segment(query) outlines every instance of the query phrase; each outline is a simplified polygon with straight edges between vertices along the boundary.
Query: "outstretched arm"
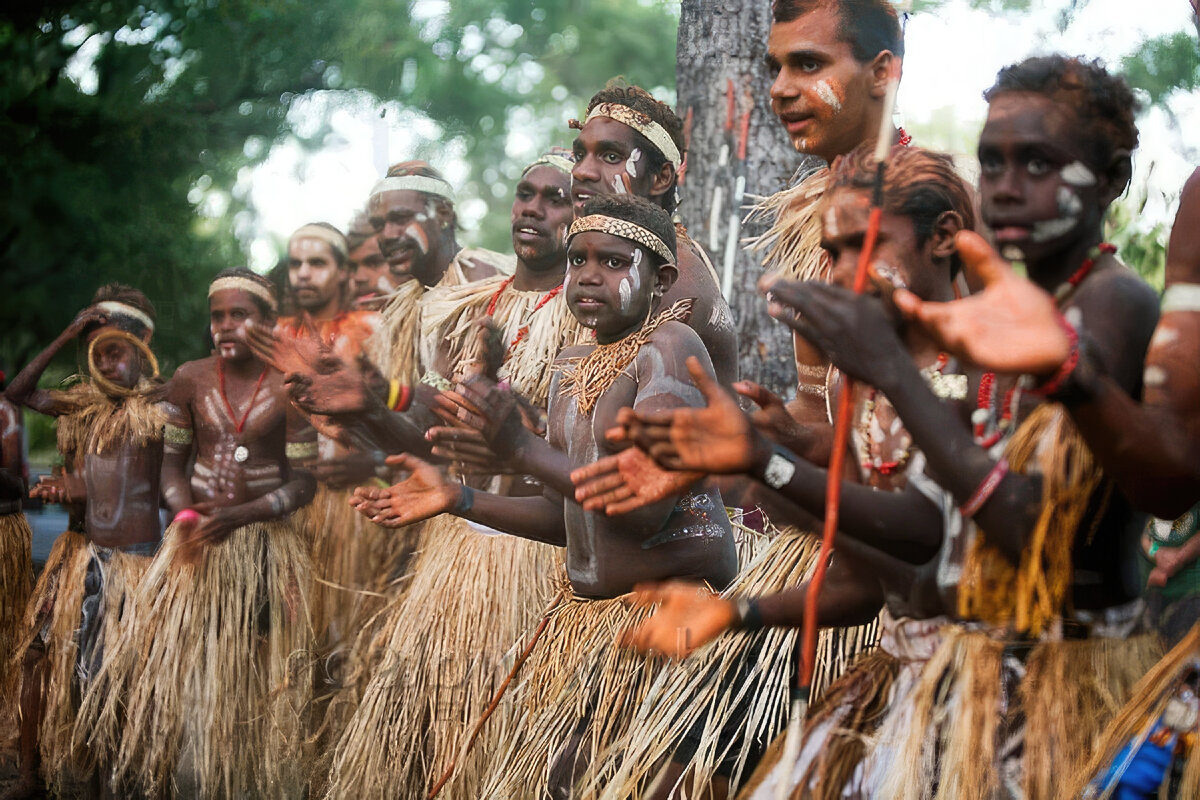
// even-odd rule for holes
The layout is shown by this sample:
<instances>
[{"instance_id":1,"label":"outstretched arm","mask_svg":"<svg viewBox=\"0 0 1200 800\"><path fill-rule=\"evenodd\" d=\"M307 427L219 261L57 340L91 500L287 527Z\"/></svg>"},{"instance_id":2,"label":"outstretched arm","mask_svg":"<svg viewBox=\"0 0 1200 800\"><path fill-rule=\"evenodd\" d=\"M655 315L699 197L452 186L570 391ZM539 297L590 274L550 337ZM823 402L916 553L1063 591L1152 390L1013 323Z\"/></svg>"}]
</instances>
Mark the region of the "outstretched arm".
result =
<instances>
[{"instance_id":1,"label":"outstretched arm","mask_svg":"<svg viewBox=\"0 0 1200 800\"><path fill-rule=\"evenodd\" d=\"M60 350L79 335L88 324L104 324L107 320L106 314L93 307L88 307L79 313L68 327L59 336L19 373L7 387L5 395L10 401L19 406L25 406L45 415L57 416L69 410L56 400L60 393L37 389L38 381L50 363Z\"/></svg>"}]
</instances>

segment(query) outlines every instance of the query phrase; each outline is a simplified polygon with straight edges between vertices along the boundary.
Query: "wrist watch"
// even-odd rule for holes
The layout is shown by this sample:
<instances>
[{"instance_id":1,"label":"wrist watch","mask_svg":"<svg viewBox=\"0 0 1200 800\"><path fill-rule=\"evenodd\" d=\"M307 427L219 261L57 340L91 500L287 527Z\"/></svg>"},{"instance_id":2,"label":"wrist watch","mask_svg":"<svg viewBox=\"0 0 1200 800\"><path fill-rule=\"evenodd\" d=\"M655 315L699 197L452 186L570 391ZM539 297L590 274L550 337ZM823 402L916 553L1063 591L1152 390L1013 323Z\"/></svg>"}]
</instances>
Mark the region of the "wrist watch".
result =
<instances>
[{"instance_id":1,"label":"wrist watch","mask_svg":"<svg viewBox=\"0 0 1200 800\"><path fill-rule=\"evenodd\" d=\"M794 476L796 468L794 463L777 449L774 449L763 471L763 479L768 486L773 489L779 489L788 484Z\"/></svg>"}]
</instances>

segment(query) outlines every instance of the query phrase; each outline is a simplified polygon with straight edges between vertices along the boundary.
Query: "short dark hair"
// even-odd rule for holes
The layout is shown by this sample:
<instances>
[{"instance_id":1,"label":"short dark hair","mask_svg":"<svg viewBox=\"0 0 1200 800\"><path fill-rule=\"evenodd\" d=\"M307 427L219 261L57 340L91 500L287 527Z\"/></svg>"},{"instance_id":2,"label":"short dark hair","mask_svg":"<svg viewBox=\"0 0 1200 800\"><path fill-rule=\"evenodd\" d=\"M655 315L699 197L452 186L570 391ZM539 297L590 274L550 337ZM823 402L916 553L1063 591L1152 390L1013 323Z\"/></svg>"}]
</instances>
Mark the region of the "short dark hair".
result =
<instances>
[{"instance_id":1,"label":"short dark hair","mask_svg":"<svg viewBox=\"0 0 1200 800\"><path fill-rule=\"evenodd\" d=\"M349 251L351 252L357 249L376 234L370 223L368 213L364 210L356 213L350 223L346 237Z\"/></svg>"},{"instance_id":2,"label":"short dark hair","mask_svg":"<svg viewBox=\"0 0 1200 800\"><path fill-rule=\"evenodd\" d=\"M118 302L136 309L149 317L152 323L156 323L156 312L153 305L143 292L130 286L119 283L108 283L98 288L92 298L92 305L104 302ZM122 316L112 316L109 321L110 325L135 335L142 335L147 329L145 325L132 317ZM83 332L85 335L94 330L96 326L88 325Z\"/></svg>"},{"instance_id":3,"label":"short dark hair","mask_svg":"<svg viewBox=\"0 0 1200 800\"><path fill-rule=\"evenodd\" d=\"M918 245L923 245L932 234L938 218L945 212L954 212L960 217L964 229L973 230L976 223L972 194L954 167L953 159L947 154L921 148L898 145L892 148L884 175L883 211L911 220ZM874 187L879 164L874 159L875 143L864 143L834 162L831 168L830 184L824 196L829 199L837 188L845 187L866 192ZM956 254L952 259L952 272L956 274L960 265Z\"/></svg>"},{"instance_id":4,"label":"short dark hair","mask_svg":"<svg viewBox=\"0 0 1200 800\"><path fill-rule=\"evenodd\" d=\"M984 98L989 102L1004 92L1026 92L1040 94L1069 107L1075 112L1078 123L1073 129L1082 143L1091 167L1101 171L1107 170L1114 154L1119 150L1133 151L1138 143L1139 133L1135 120L1140 105L1124 79L1107 71L1101 61L1055 54L1029 58L1000 70L993 86L984 92Z\"/></svg>"},{"instance_id":5,"label":"short dark hair","mask_svg":"<svg viewBox=\"0 0 1200 800\"><path fill-rule=\"evenodd\" d=\"M632 195L595 195L586 202L582 210L583 216L596 214L630 222L646 229L662 240L673 256L677 256L677 239L675 226L667 212L660 206L643 197ZM655 268L662 266L664 260L652 251L648 254L654 259Z\"/></svg>"},{"instance_id":6,"label":"short dark hair","mask_svg":"<svg viewBox=\"0 0 1200 800\"><path fill-rule=\"evenodd\" d=\"M902 60L904 56L903 33L896 12L888 0L772 0L773 22L782 23L790 22L817 9L831 7L836 8L839 22L837 32L839 40L849 45L855 59L861 63L868 63L886 49Z\"/></svg>"},{"instance_id":7,"label":"short dark hair","mask_svg":"<svg viewBox=\"0 0 1200 800\"><path fill-rule=\"evenodd\" d=\"M587 107L588 114L598 105L608 103L626 106L644 115L664 128L683 158L686 150L682 121L672 109L641 87L626 84L620 78L614 78L592 97ZM667 161L667 157L653 144L639 132L633 131L638 145L647 155L647 166L652 174L657 173ZM673 185L661 197L661 206L669 213L673 213L678 205ZM679 178L676 173L676 185Z\"/></svg>"},{"instance_id":8,"label":"short dark hair","mask_svg":"<svg viewBox=\"0 0 1200 800\"><path fill-rule=\"evenodd\" d=\"M223 278L241 278L249 280L263 287L278 304L279 294L275 285L270 279L245 267L235 267L222 270L213 278L213 282ZM247 293L265 318L273 318L277 312L271 308L267 302L257 295L252 293Z\"/></svg>"}]
</instances>

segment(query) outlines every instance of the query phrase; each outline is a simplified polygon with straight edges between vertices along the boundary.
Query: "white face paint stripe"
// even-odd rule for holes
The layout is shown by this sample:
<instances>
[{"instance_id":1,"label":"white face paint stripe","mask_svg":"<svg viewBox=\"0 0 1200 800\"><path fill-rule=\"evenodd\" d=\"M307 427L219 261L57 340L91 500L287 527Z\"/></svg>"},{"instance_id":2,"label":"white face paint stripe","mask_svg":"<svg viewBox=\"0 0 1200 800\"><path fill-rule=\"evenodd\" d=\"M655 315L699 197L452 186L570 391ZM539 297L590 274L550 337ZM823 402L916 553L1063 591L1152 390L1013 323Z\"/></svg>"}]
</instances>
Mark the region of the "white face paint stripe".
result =
<instances>
[{"instance_id":1,"label":"white face paint stripe","mask_svg":"<svg viewBox=\"0 0 1200 800\"><path fill-rule=\"evenodd\" d=\"M1094 173L1084 164L1078 160L1066 165L1060 170L1060 176L1064 182L1072 186L1081 187L1093 186L1097 183L1097 179Z\"/></svg>"},{"instance_id":2,"label":"white face paint stripe","mask_svg":"<svg viewBox=\"0 0 1200 800\"><path fill-rule=\"evenodd\" d=\"M612 181L615 193L619 195L623 195L627 193L620 173L613 176Z\"/></svg>"},{"instance_id":3,"label":"white face paint stripe","mask_svg":"<svg viewBox=\"0 0 1200 800\"><path fill-rule=\"evenodd\" d=\"M1083 209L1083 205L1081 200L1077 194L1068 186L1060 186L1057 190L1056 197L1060 215L1064 217L1074 217L1080 215Z\"/></svg>"},{"instance_id":4,"label":"white face paint stripe","mask_svg":"<svg viewBox=\"0 0 1200 800\"><path fill-rule=\"evenodd\" d=\"M621 278L619 285L619 291L620 307L623 312L627 312L631 306L632 294L629 277Z\"/></svg>"},{"instance_id":5,"label":"white face paint stripe","mask_svg":"<svg viewBox=\"0 0 1200 800\"><path fill-rule=\"evenodd\" d=\"M831 107L835 113L840 112L842 104L827 81L821 80L816 85L817 93L821 100Z\"/></svg>"},{"instance_id":6,"label":"white face paint stripe","mask_svg":"<svg viewBox=\"0 0 1200 800\"><path fill-rule=\"evenodd\" d=\"M1195 312L1200 311L1200 284L1182 283L1175 283L1166 289L1162 298L1161 311L1165 314L1171 312Z\"/></svg>"},{"instance_id":7,"label":"white face paint stripe","mask_svg":"<svg viewBox=\"0 0 1200 800\"><path fill-rule=\"evenodd\" d=\"M638 177L637 164L642 159L642 154L639 148L634 148L625 163L625 170L631 177L636 179Z\"/></svg>"}]
</instances>

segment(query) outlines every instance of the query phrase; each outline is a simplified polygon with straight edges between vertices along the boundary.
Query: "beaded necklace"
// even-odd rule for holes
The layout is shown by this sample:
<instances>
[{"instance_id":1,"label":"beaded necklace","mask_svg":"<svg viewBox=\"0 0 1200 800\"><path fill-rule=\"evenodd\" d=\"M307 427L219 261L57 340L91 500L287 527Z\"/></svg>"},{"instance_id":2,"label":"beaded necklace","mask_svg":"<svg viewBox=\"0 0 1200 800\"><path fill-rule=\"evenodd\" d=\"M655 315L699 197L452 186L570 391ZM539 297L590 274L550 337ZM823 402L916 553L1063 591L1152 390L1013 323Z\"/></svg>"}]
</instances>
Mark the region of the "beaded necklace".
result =
<instances>
[{"instance_id":1,"label":"beaded necklace","mask_svg":"<svg viewBox=\"0 0 1200 800\"><path fill-rule=\"evenodd\" d=\"M877 472L881 475L888 476L902 472L911 456L913 443L910 437L902 450L894 450L895 460L885 461L882 455L882 449L886 435L885 431L883 439L875 440L873 422L878 423L876 416L877 399L877 390L872 386L864 403L859 425L859 459L863 469ZM921 371L928 381L941 374L949 359L947 354L939 353L936 364Z\"/></svg>"}]
</instances>

